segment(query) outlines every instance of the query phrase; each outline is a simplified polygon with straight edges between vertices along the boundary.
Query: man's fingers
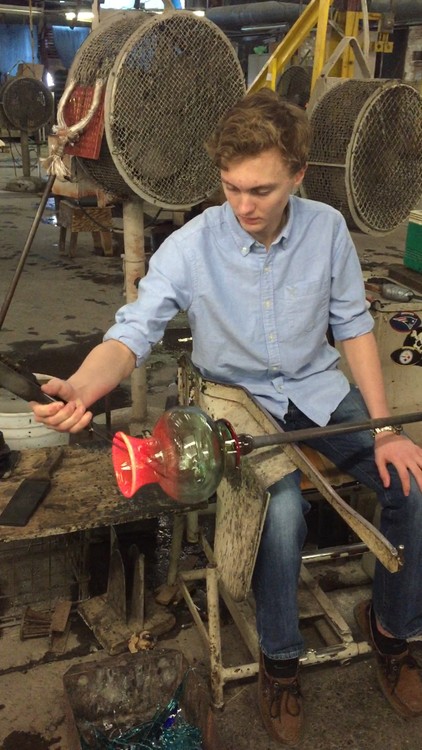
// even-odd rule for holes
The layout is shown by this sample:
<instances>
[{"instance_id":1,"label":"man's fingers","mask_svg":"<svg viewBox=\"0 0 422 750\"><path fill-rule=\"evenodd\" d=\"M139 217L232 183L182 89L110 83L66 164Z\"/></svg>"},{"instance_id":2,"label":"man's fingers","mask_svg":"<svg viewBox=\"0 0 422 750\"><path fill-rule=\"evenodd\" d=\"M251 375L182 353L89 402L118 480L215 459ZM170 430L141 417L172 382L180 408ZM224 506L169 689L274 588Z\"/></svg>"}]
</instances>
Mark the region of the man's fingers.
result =
<instances>
[{"instance_id":1,"label":"man's fingers","mask_svg":"<svg viewBox=\"0 0 422 750\"><path fill-rule=\"evenodd\" d=\"M405 469L405 470L398 469L398 473L402 486L403 492L405 496L408 496L410 492L410 477L409 470Z\"/></svg>"},{"instance_id":2,"label":"man's fingers","mask_svg":"<svg viewBox=\"0 0 422 750\"><path fill-rule=\"evenodd\" d=\"M79 401L70 401L64 404L60 402L56 402L46 405L34 404L33 409L36 421L44 424L48 427L63 432L78 432L85 428L89 423L92 418L91 412L87 412L83 404Z\"/></svg>"},{"instance_id":3,"label":"man's fingers","mask_svg":"<svg viewBox=\"0 0 422 750\"><path fill-rule=\"evenodd\" d=\"M378 460L379 461L376 461L377 466L380 476L384 488L388 488L390 484L391 480L389 472L387 468L387 466L386 462L382 462Z\"/></svg>"},{"instance_id":4,"label":"man's fingers","mask_svg":"<svg viewBox=\"0 0 422 750\"><path fill-rule=\"evenodd\" d=\"M409 495L411 488L411 481L413 476L419 488L422 490L422 449L405 436L394 436L386 435L378 439L375 448L375 457L376 463L384 488L387 489L390 485L390 477L389 468L394 465L401 483L403 492L405 496Z\"/></svg>"},{"instance_id":5,"label":"man's fingers","mask_svg":"<svg viewBox=\"0 0 422 750\"><path fill-rule=\"evenodd\" d=\"M58 413L64 406L63 402L58 401L52 402L48 404L43 404L36 402L31 401L29 403L34 413L37 422L42 422Z\"/></svg>"},{"instance_id":6,"label":"man's fingers","mask_svg":"<svg viewBox=\"0 0 422 750\"><path fill-rule=\"evenodd\" d=\"M77 433L83 430L89 426L92 419L92 413L87 411L83 415L81 419L74 425L68 431L73 434Z\"/></svg>"}]
</instances>

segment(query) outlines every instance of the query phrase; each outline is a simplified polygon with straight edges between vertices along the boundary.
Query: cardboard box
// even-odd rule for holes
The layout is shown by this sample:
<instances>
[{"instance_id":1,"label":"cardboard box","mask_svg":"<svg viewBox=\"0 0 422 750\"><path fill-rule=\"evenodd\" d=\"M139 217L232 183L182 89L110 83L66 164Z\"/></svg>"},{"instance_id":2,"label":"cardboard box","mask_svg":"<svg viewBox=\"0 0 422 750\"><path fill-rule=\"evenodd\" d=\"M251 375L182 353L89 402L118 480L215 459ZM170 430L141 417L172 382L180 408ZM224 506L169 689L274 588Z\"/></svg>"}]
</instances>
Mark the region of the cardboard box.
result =
<instances>
[{"instance_id":1,"label":"cardboard box","mask_svg":"<svg viewBox=\"0 0 422 750\"><path fill-rule=\"evenodd\" d=\"M17 77L31 77L36 79L42 81L44 70L44 65L40 64L26 63L19 63L17 70Z\"/></svg>"}]
</instances>

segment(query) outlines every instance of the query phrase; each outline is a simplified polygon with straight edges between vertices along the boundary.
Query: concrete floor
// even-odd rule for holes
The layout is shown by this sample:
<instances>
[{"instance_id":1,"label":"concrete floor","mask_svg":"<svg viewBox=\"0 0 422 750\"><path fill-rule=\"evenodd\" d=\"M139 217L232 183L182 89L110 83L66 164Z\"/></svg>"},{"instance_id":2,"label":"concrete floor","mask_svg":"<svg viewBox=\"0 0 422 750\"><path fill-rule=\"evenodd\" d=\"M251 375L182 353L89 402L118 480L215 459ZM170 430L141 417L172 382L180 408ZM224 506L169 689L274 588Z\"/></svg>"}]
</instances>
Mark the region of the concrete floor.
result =
<instances>
[{"instance_id":1,"label":"concrete floor","mask_svg":"<svg viewBox=\"0 0 422 750\"><path fill-rule=\"evenodd\" d=\"M124 302L121 258L95 256L90 235L80 235L76 257L59 256L54 204L50 201L36 235L0 333L0 352L28 364L34 371L68 375L112 322L115 309ZM109 658L76 612L71 619L71 630L62 652L52 651L46 637L20 641L18 624L0 629L0 750L73 750L65 719L65 695L62 676L72 665ZM342 666L338 663L303 669L303 687L307 708L307 734L301 746L302 750L421 750L422 720L406 721L396 716L387 706L377 686L374 659L370 655ZM10 153L0 154L0 250L2 263L0 298L3 303L14 274L39 201L39 195L4 191L5 184L12 175ZM271 750L276 747L262 727L256 704L256 680L236 682L226 687L226 708L215 716L221 736L221 750ZM168 342L155 348L147 369L151 426L164 404L168 386L175 374L178 351ZM390 265L402 263L407 226L403 225L385 239L355 235L363 267L379 273ZM180 649L204 678L208 677L207 659L195 628L187 626L190 618L183 611L173 632L159 640L159 647ZM235 665L250 660L230 619L226 617L222 632L227 664ZM354 603L369 592L370 586L364 581L361 585L333 594L344 617L353 629L352 607ZM163 525L153 528L149 536L164 545L159 554L168 551L168 532ZM113 408L127 406L130 400L128 384L119 393ZM4 557L0 557L0 581L4 571ZM417 642L414 649L422 656L422 643ZM198 553L194 545L186 553Z\"/></svg>"}]
</instances>

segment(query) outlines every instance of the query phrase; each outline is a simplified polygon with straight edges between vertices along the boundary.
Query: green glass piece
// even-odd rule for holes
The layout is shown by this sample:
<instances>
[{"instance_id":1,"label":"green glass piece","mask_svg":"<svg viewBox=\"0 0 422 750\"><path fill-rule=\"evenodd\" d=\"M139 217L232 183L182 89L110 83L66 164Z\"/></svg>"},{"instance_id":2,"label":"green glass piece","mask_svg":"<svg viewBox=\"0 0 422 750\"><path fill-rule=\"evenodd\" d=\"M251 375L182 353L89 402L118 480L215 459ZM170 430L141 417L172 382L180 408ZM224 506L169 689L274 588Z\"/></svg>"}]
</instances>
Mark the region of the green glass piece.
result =
<instances>
[{"instance_id":1,"label":"green glass piece","mask_svg":"<svg viewBox=\"0 0 422 750\"><path fill-rule=\"evenodd\" d=\"M182 502L188 503L206 501L215 491L223 476L225 464L224 457L225 452L223 439L220 431L206 414L196 407L175 407L165 412L154 427L153 436L158 442L161 448L162 461L158 480L163 490L170 496Z\"/></svg>"}]
</instances>

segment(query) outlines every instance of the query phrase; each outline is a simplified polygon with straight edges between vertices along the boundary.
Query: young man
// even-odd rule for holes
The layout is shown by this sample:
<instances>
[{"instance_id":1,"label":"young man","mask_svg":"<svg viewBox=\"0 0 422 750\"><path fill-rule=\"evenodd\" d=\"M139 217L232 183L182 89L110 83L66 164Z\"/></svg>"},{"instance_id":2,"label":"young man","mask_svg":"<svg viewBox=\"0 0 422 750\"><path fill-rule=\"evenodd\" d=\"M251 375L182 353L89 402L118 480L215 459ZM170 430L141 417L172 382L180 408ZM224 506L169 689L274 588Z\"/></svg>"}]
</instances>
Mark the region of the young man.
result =
<instances>
[{"instance_id":1,"label":"young man","mask_svg":"<svg viewBox=\"0 0 422 750\"><path fill-rule=\"evenodd\" d=\"M152 345L162 337L167 322L180 310L187 310L193 337L192 360L205 377L245 386L286 430L390 416L358 258L342 216L330 206L292 196L304 178L310 137L307 114L265 89L242 100L225 117L208 145L208 152L220 170L226 204L210 208L171 235L152 257L148 274L140 283L138 300L118 310L115 324L68 381L50 380L43 390L67 402L33 406L37 419L58 430L76 432L87 426L92 416L87 407L116 386L147 358ZM422 684L419 671L408 651L406 638L422 633L422 450L394 427L379 429L374 438L369 431L310 441L311 445L329 457L334 463L377 492L382 508L381 531L393 545L405 544L405 565L399 573L390 574L379 564L376 568L372 602L364 602L355 609L359 624L376 649L380 684L393 709L407 717L422 715ZM253 578L261 656L259 680L259 705L264 723L271 736L285 745L297 745L303 731L303 705L297 668L304 646L298 626L297 588L307 506L300 493L300 478L297 470L271 487L271 499ZM341 341L356 385L351 386L338 366L339 354L326 338L329 327L335 339Z\"/></svg>"}]
</instances>

